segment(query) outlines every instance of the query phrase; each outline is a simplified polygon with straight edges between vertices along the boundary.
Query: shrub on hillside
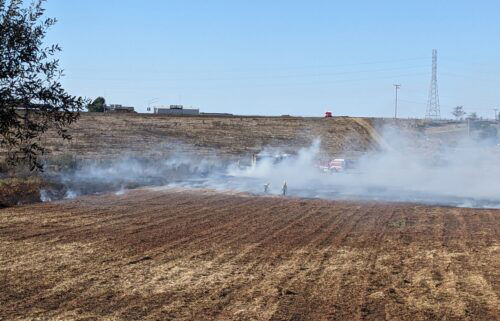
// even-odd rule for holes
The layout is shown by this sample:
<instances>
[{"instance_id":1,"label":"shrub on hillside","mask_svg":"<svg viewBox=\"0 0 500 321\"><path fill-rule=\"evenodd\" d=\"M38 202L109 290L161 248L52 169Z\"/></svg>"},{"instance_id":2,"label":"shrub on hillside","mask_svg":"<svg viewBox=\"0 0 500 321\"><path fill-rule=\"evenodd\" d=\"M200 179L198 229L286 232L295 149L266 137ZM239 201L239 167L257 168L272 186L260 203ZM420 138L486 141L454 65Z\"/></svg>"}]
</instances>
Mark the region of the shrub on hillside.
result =
<instances>
[{"instance_id":1,"label":"shrub on hillside","mask_svg":"<svg viewBox=\"0 0 500 321\"><path fill-rule=\"evenodd\" d=\"M41 201L40 196L40 192L42 185L42 181L37 178L22 179L16 178L9 178L5 179L0 179L0 208L8 207L23 204L35 203Z\"/></svg>"}]
</instances>

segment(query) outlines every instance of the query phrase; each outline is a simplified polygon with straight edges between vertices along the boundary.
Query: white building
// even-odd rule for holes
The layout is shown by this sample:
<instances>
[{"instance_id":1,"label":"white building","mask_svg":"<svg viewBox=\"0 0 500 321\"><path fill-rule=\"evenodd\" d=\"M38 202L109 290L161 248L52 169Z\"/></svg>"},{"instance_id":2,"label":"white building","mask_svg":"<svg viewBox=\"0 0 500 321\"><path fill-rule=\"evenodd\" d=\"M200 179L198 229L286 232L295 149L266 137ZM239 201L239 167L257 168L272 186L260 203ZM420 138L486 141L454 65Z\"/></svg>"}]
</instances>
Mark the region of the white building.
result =
<instances>
[{"instance_id":1,"label":"white building","mask_svg":"<svg viewBox=\"0 0 500 321\"><path fill-rule=\"evenodd\" d=\"M155 114L168 115L199 115L199 109L187 109L182 106L184 105L170 105L169 108L163 107L156 107L154 108L154 112Z\"/></svg>"}]
</instances>

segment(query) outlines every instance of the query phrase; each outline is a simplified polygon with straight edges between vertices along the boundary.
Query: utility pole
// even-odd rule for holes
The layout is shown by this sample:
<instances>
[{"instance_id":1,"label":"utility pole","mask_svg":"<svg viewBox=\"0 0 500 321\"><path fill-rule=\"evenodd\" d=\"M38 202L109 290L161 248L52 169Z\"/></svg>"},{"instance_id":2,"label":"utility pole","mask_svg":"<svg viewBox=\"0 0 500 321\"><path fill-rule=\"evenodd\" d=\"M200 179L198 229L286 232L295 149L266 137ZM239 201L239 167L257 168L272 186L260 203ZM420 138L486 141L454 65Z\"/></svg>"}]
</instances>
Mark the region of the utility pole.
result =
<instances>
[{"instance_id":1,"label":"utility pole","mask_svg":"<svg viewBox=\"0 0 500 321\"><path fill-rule=\"evenodd\" d=\"M151 111L151 104L157 102L158 100L158 98L154 98L148 101L147 111L149 111L147 112Z\"/></svg>"},{"instance_id":2,"label":"utility pole","mask_svg":"<svg viewBox=\"0 0 500 321\"><path fill-rule=\"evenodd\" d=\"M497 115L498 108L493 108L493 109L495 113L495 120L494 118L495 122L498 120Z\"/></svg>"},{"instance_id":3,"label":"utility pole","mask_svg":"<svg viewBox=\"0 0 500 321\"><path fill-rule=\"evenodd\" d=\"M394 117L396 120L397 116L398 99L398 91L401 86L400 84L394 84L395 90L395 112Z\"/></svg>"}]
</instances>

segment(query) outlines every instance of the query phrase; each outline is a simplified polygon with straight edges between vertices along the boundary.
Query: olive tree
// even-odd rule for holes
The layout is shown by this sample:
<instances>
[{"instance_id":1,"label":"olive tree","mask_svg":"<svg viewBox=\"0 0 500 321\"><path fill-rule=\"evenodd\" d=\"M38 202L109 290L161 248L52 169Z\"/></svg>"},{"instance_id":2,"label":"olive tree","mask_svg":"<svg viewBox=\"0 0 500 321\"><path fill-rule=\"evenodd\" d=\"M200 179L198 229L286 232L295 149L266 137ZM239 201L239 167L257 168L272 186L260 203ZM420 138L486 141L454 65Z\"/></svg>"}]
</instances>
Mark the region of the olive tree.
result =
<instances>
[{"instance_id":1,"label":"olive tree","mask_svg":"<svg viewBox=\"0 0 500 321\"><path fill-rule=\"evenodd\" d=\"M39 157L46 151L41 142L42 135L50 129L54 130L61 139L72 139L68 132L68 126L79 118L79 113L87 103L85 99L68 94L63 88L60 82L63 72L59 65L59 61L55 56L61 49L58 44L46 45L44 39L47 32L57 21L53 18L44 18L44 0L39 0L26 4L21 0L0 0L0 144L3 150L7 152L7 159L9 164L27 163L31 170L42 169L42 163Z\"/></svg>"}]
</instances>

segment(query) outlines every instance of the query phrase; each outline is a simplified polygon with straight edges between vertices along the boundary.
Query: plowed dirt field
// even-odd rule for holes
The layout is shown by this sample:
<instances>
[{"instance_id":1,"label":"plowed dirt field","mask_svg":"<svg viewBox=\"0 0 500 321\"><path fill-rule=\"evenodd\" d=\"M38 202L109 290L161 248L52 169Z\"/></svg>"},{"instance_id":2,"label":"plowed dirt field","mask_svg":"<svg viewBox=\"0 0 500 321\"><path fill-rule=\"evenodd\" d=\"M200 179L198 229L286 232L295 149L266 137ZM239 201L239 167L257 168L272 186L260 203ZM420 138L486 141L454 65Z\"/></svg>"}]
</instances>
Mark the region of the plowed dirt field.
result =
<instances>
[{"instance_id":1,"label":"plowed dirt field","mask_svg":"<svg viewBox=\"0 0 500 321\"><path fill-rule=\"evenodd\" d=\"M145 189L128 192L124 195L90 196L68 201L0 209L0 320L12 320L310 320L498 320L500 311L500 211L426 206L413 204L340 202L196 191Z\"/></svg>"}]
</instances>

